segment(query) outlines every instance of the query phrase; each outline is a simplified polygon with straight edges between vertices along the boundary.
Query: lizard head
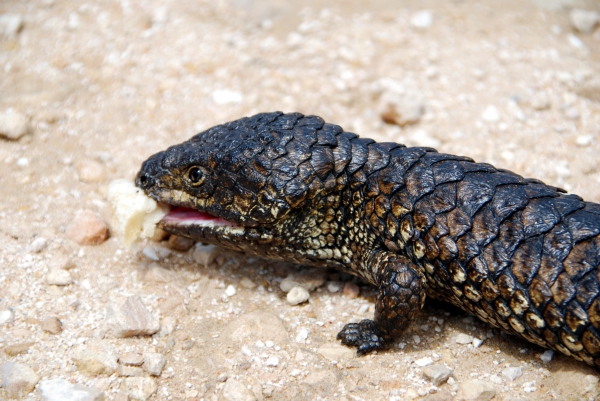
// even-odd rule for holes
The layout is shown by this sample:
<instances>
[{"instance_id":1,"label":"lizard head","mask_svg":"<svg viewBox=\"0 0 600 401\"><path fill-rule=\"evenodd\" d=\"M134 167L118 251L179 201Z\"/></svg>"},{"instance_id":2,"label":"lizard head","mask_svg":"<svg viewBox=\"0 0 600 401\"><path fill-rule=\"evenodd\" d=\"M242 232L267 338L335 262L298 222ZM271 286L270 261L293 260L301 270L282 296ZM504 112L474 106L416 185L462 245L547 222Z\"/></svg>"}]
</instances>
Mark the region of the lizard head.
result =
<instances>
[{"instance_id":1,"label":"lizard head","mask_svg":"<svg viewBox=\"0 0 600 401\"><path fill-rule=\"evenodd\" d=\"M158 224L168 232L194 238L206 242L227 245L224 241L236 242L235 237L262 239L289 237L290 232L301 232L314 210L305 205L318 198L325 191L331 191L335 181L333 159L330 147L316 146L317 133L325 124L319 117L305 117L299 113L285 114L277 112L261 114L214 127L194 136L189 140L152 156L144 162L136 178L136 185L158 202L177 207ZM335 138L334 134L342 130L336 126L329 126L330 137Z\"/></svg>"}]
</instances>

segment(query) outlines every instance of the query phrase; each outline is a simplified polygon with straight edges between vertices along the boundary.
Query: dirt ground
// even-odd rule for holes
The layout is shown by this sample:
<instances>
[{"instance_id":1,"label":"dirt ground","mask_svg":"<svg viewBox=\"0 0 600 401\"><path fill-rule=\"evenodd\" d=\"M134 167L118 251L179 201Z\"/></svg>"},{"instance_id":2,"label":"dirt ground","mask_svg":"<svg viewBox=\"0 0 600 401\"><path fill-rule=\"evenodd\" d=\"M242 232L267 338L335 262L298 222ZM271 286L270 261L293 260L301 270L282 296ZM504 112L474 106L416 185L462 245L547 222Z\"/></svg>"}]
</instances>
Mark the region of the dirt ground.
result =
<instances>
[{"instance_id":1,"label":"dirt ground","mask_svg":"<svg viewBox=\"0 0 600 401\"><path fill-rule=\"evenodd\" d=\"M574 7L600 12L600 2L547 0L464 1L393 1L311 0L307 2L234 0L228 1L54 0L2 1L0 12L21 15L24 21L18 31L0 36L0 113L17 113L27 117L32 131L17 140L0 140L0 312L9 317L0 327L0 365L15 362L30 367L40 380L25 400L41 400L41 382L56 378L105 391L107 401L146 398L154 400L396 400L411 399L446 400L468 398L469 388L486 382L492 389L479 400L593 399L599 395L598 370L557 353L549 363L539 358L546 350L506 335L450 306L431 302L397 347L387 352L357 358L336 344L335 335L345 323L372 316L374 290L361 282L358 299L337 291L349 278L332 272L313 273L325 281L302 306L289 305L279 282L303 269L224 252L206 267L195 264L192 252L173 251L155 261L125 249L115 235L98 246L79 246L67 232L78 209L91 210L110 223L107 185L116 178L133 179L143 159L210 126L258 112L280 110L314 114L368 138L436 148L446 153L466 155L566 189L600 203L600 26L585 34L573 28L568 12ZM118 339L107 331L107 310L116 298L137 295L163 326L158 334ZM167 363L158 377L135 371L156 385L156 392L137 393L126 386L124 354L162 353ZM115 350L121 358L120 371L92 374L73 360L73 348L97 343ZM414 121L403 126L385 123L381 116L386 96L402 100L396 107L419 108ZM53 265L70 257L70 285L48 285ZM430 363L451 368L452 378L436 386L422 375ZM63 330L55 335L42 328L40 321L58 316ZM522 367L522 376L508 378L506 368ZM0 400L8 396L5 377ZM24 352L7 352L26 343Z\"/></svg>"}]
</instances>

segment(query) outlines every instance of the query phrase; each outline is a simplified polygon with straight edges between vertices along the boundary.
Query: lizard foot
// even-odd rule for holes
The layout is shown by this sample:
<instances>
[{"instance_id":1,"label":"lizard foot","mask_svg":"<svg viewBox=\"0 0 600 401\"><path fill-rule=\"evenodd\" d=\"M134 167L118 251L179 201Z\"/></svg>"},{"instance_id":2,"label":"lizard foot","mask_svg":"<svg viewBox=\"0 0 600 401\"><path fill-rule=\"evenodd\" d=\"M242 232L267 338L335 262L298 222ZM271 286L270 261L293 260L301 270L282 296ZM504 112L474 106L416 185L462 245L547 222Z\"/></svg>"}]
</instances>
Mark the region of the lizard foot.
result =
<instances>
[{"instance_id":1,"label":"lizard foot","mask_svg":"<svg viewBox=\"0 0 600 401\"><path fill-rule=\"evenodd\" d=\"M380 350L388 348L389 346L388 342L384 339L384 335L377 323L372 320L365 319L358 323L352 323L346 324L342 330L337 335L337 339L341 340L342 344L357 347L357 354L360 356L376 350Z\"/></svg>"}]
</instances>

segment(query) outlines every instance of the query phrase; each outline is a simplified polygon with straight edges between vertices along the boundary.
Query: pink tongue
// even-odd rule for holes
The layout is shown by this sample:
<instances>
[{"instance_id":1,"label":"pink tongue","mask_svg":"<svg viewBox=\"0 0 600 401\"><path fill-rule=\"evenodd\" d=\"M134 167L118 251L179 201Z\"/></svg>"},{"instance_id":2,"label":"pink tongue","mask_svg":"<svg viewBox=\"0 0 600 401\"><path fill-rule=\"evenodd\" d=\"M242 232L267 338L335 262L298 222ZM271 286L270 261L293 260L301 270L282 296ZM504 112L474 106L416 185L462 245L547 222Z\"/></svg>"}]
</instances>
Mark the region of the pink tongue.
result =
<instances>
[{"instance_id":1,"label":"pink tongue","mask_svg":"<svg viewBox=\"0 0 600 401\"><path fill-rule=\"evenodd\" d=\"M214 224L225 224L232 225L233 223L228 222L222 218L211 215L205 212L201 212L190 208L181 207L171 210L161 221L174 223L181 222L211 222Z\"/></svg>"}]
</instances>

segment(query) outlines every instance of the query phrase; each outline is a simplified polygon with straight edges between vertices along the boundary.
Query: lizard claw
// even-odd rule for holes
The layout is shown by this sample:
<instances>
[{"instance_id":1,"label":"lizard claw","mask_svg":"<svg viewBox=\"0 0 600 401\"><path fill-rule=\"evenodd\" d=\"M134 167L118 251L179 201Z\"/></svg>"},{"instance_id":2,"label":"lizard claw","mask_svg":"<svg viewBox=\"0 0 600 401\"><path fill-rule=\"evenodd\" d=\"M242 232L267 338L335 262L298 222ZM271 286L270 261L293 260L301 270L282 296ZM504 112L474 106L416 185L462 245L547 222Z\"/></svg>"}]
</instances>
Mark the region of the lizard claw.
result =
<instances>
[{"instance_id":1,"label":"lizard claw","mask_svg":"<svg viewBox=\"0 0 600 401\"><path fill-rule=\"evenodd\" d=\"M389 347L388 341L385 341L383 333L376 323L372 320L365 319L358 323L352 323L346 324L342 330L337 335L337 339L341 340L342 344L357 347L357 355L363 355L376 350L385 349Z\"/></svg>"}]
</instances>

